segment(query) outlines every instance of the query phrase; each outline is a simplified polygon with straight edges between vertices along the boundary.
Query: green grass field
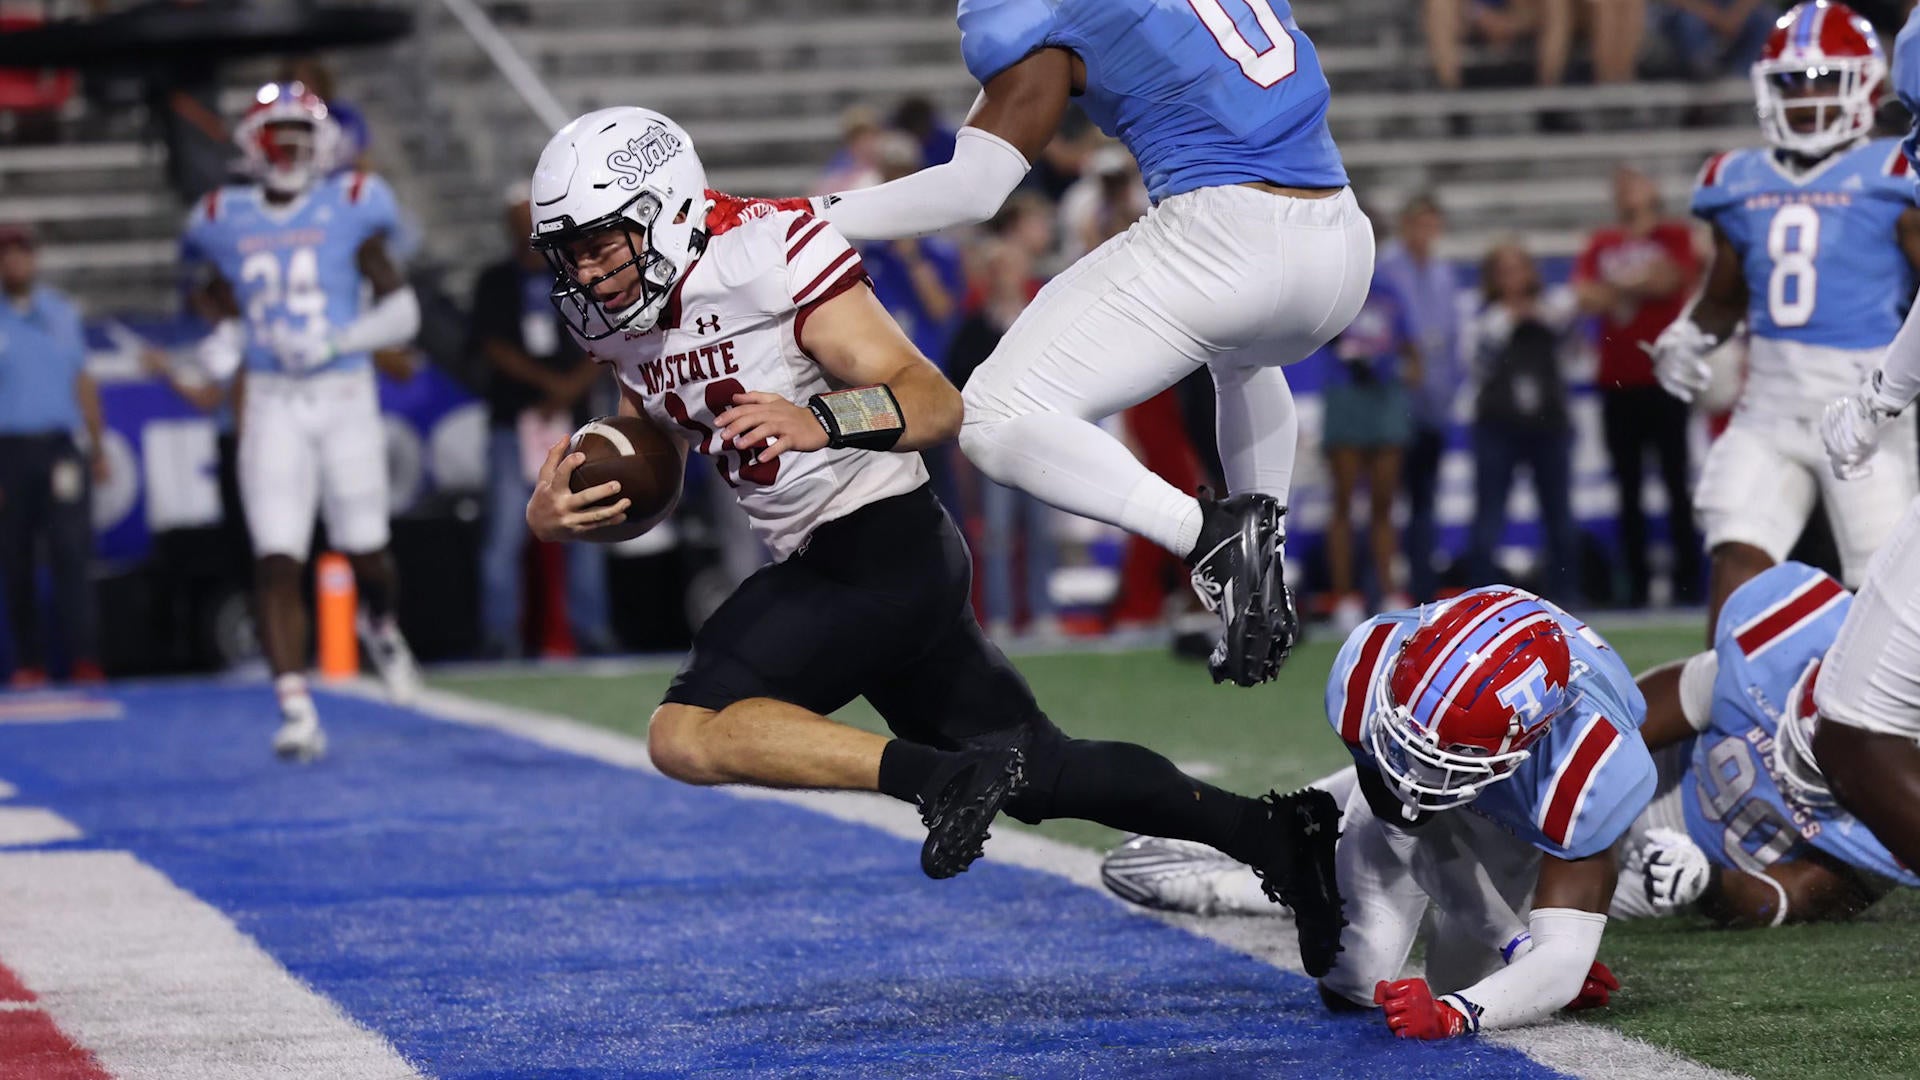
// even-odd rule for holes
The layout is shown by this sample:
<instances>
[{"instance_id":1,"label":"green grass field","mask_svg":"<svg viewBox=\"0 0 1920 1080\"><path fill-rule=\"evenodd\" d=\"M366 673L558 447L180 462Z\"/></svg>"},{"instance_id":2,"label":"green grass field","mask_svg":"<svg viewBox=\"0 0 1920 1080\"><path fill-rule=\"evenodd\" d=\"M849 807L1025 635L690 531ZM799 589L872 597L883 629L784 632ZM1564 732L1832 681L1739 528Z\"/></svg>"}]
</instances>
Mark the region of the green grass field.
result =
<instances>
[{"instance_id":1,"label":"green grass field","mask_svg":"<svg viewBox=\"0 0 1920 1080\"><path fill-rule=\"evenodd\" d=\"M1900 892L1852 924L1740 932L1716 930L1694 918L1619 924L1608 929L1601 956L1623 979L1624 989L1596 1021L1723 1069L1766 1079L1920 1077L1920 896ZM1336 645L1325 639L1303 646L1276 683L1251 690L1211 686L1202 667L1155 652L1055 654L1019 658L1044 708L1071 735L1143 742L1221 786L1248 792L1295 787L1346 765L1350 758L1323 720L1322 693ZM639 736L668 679L667 673L608 677L532 674L471 675L436 679L438 685L486 699L553 712ZM1607 637L1636 670L1697 649L1697 628L1613 630ZM1071 843L1104 848L1119 838L1112 830L1077 822L1051 822L1038 831ZM840 714L844 721L880 730L879 720L862 702Z\"/></svg>"}]
</instances>

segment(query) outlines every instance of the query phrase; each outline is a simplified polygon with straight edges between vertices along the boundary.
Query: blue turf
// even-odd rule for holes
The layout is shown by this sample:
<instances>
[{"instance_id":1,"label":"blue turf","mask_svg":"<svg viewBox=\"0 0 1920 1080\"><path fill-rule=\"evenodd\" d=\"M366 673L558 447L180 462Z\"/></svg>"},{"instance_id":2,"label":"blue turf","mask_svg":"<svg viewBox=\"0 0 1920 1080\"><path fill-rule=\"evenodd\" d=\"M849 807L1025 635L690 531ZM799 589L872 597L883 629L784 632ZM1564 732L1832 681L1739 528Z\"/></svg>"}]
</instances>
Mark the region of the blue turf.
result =
<instances>
[{"instance_id":1,"label":"blue turf","mask_svg":"<svg viewBox=\"0 0 1920 1080\"><path fill-rule=\"evenodd\" d=\"M922 878L912 843L777 803L745 800L574 757L510 737L353 699L323 699L334 754L317 767L285 767L267 753L273 710L266 690L178 686L124 691L125 721L0 727L0 777L20 786L19 803L50 806L88 834L77 846L128 849L228 915L290 969L433 1075L465 1078L709 1076L1000 1077L1544 1077L1557 1075L1516 1053L1469 1040L1435 1047L1391 1040L1376 1017L1329 1019L1308 982L1159 923L1051 875L985 864L953 882Z\"/></svg>"}]
</instances>

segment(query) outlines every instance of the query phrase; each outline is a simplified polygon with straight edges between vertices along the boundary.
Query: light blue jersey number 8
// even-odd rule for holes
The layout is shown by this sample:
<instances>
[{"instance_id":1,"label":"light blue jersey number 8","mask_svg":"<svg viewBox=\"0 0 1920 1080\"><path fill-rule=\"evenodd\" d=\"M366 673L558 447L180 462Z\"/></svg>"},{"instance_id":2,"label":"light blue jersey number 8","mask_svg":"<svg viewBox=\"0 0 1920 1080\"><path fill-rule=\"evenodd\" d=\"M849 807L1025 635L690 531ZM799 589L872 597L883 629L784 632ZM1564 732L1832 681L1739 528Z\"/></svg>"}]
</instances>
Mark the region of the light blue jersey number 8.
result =
<instances>
[{"instance_id":1,"label":"light blue jersey number 8","mask_svg":"<svg viewBox=\"0 0 1920 1080\"><path fill-rule=\"evenodd\" d=\"M1802 202L1783 206L1772 218L1768 232L1768 251L1774 265L1768 284L1768 304L1770 317L1777 327L1792 328L1807 325L1815 310L1817 283L1816 257L1818 252L1821 220L1815 208Z\"/></svg>"}]
</instances>

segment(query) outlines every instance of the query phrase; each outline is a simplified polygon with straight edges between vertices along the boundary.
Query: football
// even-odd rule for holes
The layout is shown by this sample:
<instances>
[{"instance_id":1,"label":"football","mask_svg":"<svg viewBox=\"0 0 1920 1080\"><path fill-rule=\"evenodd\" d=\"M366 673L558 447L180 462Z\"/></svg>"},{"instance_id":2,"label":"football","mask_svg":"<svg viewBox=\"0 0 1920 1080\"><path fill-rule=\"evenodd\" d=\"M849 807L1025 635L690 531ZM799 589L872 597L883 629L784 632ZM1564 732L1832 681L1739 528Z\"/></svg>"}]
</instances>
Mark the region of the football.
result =
<instances>
[{"instance_id":1,"label":"football","mask_svg":"<svg viewBox=\"0 0 1920 1080\"><path fill-rule=\"evenodd\" d=\"M607 501L628 498L631 502L624 521L588 533L582 538L600 542L616 542L640 535L661 521L679 499L684 475L684 458L677 442L645 417L617 415L595 418L579 428L570 439L569 452L585 453L587 459L570 474L570 489L577 492L611 481L620 482L620 492Z\"/></svg>"}]
</instances>

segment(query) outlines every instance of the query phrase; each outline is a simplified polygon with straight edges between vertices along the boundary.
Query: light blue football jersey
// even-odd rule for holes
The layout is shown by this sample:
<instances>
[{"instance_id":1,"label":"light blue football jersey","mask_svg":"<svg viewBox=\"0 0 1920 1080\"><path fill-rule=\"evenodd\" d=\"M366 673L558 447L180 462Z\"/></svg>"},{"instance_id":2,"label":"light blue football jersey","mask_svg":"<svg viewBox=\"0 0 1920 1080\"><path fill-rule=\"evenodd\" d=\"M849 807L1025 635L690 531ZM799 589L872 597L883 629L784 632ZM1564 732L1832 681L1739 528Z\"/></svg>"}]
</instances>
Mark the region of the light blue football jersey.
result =
<instances>
[{"instance_id":1,"label":"light blue football jersey","mask_svg":"<svg viewBox=\"0 0 1920 1080\"><path fill-rule=\"evenodd\" d=\"M1296 24L1288 0L959 0L958 15L965 64L981 84L1043 46L1069 49L1085 62L1088 86L1078 102L1092 121L1134 153L1153 202L1197 188L1258 181L1301 187L1343 187L1348 179L1325 119L1331 91L1312 43Z\"/></svg>"},{"instance_id":2,"label":"light blue football jersey","mask_svg":"<svg viewBox=\"0 0 1920 1080\"><path fill-rule=\"evenodd\" d=\"M1811 566L1788 561L1764 572L1736 589L1720 613L1715 644L1718 661L1710 727L1696 739L1681 794L1689 835L1715 865L1756 873L1777 862L1794 859L1811 846L1848 864L1911 886L1920 886L1920 877L1900 865L1863 824L1839 807L1807 808L1785 795L1775 774L1774 743L1792 688L1811 664L1821 659L1831 646L1851 605L1851 595L1835 580Z\"/></svg>"},{"instance_id":3,"label":"light blue football jersey","mask_svg":"<svg viewBox=\"0 0 1920 1080\"><path fill-rule=\"evenodd\" d=\"M1892 68L1891 81L1897 96L1915 119L1913 130L1901 145L1911 167L1920 167L1920 8L1916 8L1909 16L1907 21L1897 36L1891 59ZM1920 182L1920 172L1916 172L1915 179Z\"/></svg>"},{"instance_id":4,"label":"light blue football jersey","mask_svg":"<svg viewBox=\"0 0 1920 1080\"><path fill-rule=\"evenodd\" d=\"M1619 839L1651 800L1656 784L1655 764L1637 732L1645 718L1645 702L1629 670L1599 634L1564 611L1542 600L1556 615L1567 638L1572 661L1571 708L1553 723L1512 775L1485 788L1467 807L1547 854L1564 859L1583 858L1604 851ZM1420 608L1377 615L1350 634L1333 665L1325 695L1327 718L1359 762L1376 765L1363 732L1372 708L1374 680L1386 678L1405 640L1423 621ZM1464 595L1507 587L1491 586Z\"/></svg>"},{"instance_id":5,"label":"light blue football jersey","mask_svg":"<svg viewBox=\"0 0 1920 1080\"><path fill-rule=\"evenodd\" d=\"M390 187L378 177L357 171L330 176L284 208L268 205L257 186L230 185L205 195L190 212L182 242L182 262L210 264L232 287L246 326L245 366L248 371L299 374L348 370L370 364L369 353L341 355L305 372L287 372L271 344L280 326L300 335L320 335L348 326L362 309L364 289L356 255L365 239L392 233L399 227L399 211Z\"/></svg>"},{"instance_id":6,"label":"light blue football jersey","mask_svg":"<svg viewBox=\"0 0 1920 1080\"><path fill-rule=\"evenodd\" d=\"M1757 337L1844 349L1885 347L1897 332L1915 292L1915 274L1896 238L1896 224L1901 213L1915 204L1912 168L1895 139L1874 139L1835 153L1811 169L1796 175L1768 148L1751 148L1724 153L1709 160L1700 173L1692 199L1693 214L1721 229L1740 256L1749 290L1748 325Z\"/></svg>"}]
</instances>

